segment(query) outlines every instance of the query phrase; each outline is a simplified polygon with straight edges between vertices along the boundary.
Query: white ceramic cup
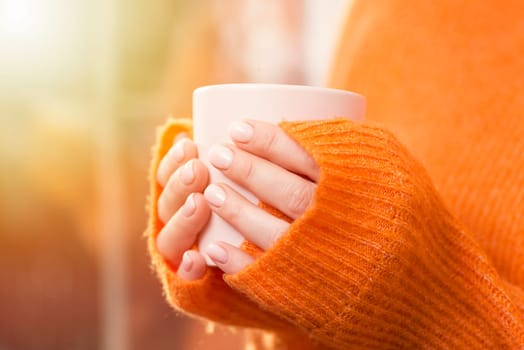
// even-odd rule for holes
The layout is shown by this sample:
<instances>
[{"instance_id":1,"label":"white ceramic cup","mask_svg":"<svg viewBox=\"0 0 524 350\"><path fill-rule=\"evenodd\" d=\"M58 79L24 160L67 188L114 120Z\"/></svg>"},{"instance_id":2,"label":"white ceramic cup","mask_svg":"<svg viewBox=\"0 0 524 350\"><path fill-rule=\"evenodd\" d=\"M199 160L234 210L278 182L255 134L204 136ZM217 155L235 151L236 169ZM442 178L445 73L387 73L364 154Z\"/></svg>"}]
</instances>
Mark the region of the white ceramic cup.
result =
<instances>
[{"instance_id":1,"label":"white ceramic cup","mask_svg":"<svg viewBox=\"0 0 524 350\"><path fill-rule=\"evenodd\" d=\"M358 121L364 119L365 109L365 98L361 95L348 91L317 87L294 85L270 84L225 84L200 87L193 92L193 107L194 139L199 151L199 158L208 166L210 174L210 183L226 183L243 195L253 203L258 204L257 198L246 190L233 183L208 162L208 152L211 145L217 143L231 143L228 133L228 129L231 123L247 119L254 119L276 124L282 121L295 121L329 119L339 117L343 117ZM209 265L214 265L205 253L206 247L211 243L219 241L226 242L238 247L244 242L243 236L213 212L209 222L199 237L198 246Z\"/></svg>"}]
</instances>

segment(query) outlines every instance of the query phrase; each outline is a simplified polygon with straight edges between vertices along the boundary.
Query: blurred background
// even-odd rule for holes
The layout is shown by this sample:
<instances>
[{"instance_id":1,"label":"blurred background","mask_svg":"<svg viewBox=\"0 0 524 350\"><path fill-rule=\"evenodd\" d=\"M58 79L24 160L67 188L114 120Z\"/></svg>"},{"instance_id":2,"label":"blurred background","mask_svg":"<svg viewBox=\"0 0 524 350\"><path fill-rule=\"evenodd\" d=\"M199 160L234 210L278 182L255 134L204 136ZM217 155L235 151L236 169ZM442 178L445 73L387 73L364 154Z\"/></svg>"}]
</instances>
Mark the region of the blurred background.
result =
<instances>
[{"instance_id":1,"label":"blurred background","mask_svg":"<svg viewBox=\"0 0 524 350\"><path fill-rule=\"evenodd\" d=\"M147 170L156 127L170 114L176 117L191 116L191 90L201 85L228 82L261 82L324 85L339 26L351 5L350 0L45 0L0 0L0 350L59 349L241 349L242 334L218 326L212 333L204 324L175 313L163 299L159 283L150 269L143 232L146 222Z\"/></svg>"}]
</instances>

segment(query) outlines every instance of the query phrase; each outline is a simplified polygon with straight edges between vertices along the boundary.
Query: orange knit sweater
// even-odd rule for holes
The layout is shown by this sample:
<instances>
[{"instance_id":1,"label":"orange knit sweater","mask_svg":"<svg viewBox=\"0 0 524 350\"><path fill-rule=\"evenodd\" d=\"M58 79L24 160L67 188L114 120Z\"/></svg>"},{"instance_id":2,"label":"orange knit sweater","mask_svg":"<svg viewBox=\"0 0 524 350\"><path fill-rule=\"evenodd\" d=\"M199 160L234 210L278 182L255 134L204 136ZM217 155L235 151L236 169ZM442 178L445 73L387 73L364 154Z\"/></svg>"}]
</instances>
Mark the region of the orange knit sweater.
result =
<instances>
[{"instance_id":1,"label":"orange knit sweater","mask_svg":"<svg viewBox=\"0 0 524 350\"><path fill-rule=\"evenodd\" d=\"M524 2L466 1L448 0L419 2L358 0L348 20L334 66L332 86L362 92L369 100L368 122L362 125L342 120L282 124L283 128L309 152L319 164L321 175L312 205L303 216L293 222L288 232L253 264L238 274L225 276L211 267L201 281L183 282L157 253L154 240L161 227L155 208L161 189L153 180L158 163L178 131L191 129L190 121L169 121L160 133L152 164L150 215L148 231L150 254L171 305L183 312L227 324L272 330L288 341L303 340L297 348L374 349L422 348L441 349L524 349L524 79Z\"/></svg>"}]
</instances>

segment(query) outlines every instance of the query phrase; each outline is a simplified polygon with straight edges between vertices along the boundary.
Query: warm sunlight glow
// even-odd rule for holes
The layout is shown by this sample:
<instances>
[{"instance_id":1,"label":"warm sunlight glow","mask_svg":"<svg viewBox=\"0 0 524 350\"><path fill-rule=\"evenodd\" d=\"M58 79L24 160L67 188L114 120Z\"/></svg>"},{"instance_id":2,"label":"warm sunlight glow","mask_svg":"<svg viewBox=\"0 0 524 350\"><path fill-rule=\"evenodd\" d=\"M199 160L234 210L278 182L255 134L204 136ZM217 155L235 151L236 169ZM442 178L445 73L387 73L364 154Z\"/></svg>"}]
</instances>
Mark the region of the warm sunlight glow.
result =
<instances>
[{"instance_id":1,"label":"warm sunlight glow","mask_svg":"<svg viewBox=\"0 0 524 350\"><path fill-rule=\"evenodd\" d=\"M81 3L77 0L0 0L0 26L1 60L0 73L4 79L0 84L2 88L28 91L33 86L45 84L57 84L64 80L70 81L83 73L83 64L89 44L86 40L90 13L89 3Z\"/></svg>"},{"instance_id":2,"label":"warm sunlight glow","mask_svg":"<svg viewBox=\"0 0 524 350\"><path fill-rule=\"evenodd\" d=\"M50 22L49 13L46 12L46 2L35 0L2 0L0 3L0 22L1 34L7 41L22 40L27 40L37 36L41 36L43 30L45 31L46 25Z\"/></svg>"}]
</instances>

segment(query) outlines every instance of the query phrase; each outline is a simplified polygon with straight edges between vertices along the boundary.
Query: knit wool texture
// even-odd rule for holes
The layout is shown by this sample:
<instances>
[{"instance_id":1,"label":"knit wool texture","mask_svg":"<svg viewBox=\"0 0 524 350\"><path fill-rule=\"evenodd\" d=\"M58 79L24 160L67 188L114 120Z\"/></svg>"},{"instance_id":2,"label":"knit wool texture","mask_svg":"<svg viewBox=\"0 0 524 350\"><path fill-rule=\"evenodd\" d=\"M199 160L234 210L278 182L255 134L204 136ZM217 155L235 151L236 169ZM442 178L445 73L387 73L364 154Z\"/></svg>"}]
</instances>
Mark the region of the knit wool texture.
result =
<instances>
[{"instance_id":1,"label":"knit wool texture","mask_svg":"<svg viewBox=\"0 0 524 350\"><path fill-rule=\"evenodd\" d=\"M162 226L156 215L156 201L161 191L157 184L153 186L149 236L149 249L170 303L181 311L226 324L267 329L291 338L303 334L315 348L357 349L434 348L516 348L524 343L523 313L524 301L521 292L510 288L498 275L477 243L445 209L424 170L392 135L380 128L354 124L344 118L329 121L286 123L281 126L312 155L319 165L321 173L313 203L303 216L293 222L289 230L273 247L258 258L256 262L237 274L224 276L216 268L209 268L204 279L190 282L180 280L176 275L176 268L168 266L156 251L155 238ZM172 143L173 137L180 128L174 120L164 129L155 158L156 165Z\"/></svg>"},{"instance_id":2,"label":"knit wool texture","mask_svg":"<svg viewBox=\"0 0 524 350\"><path fill-rule=\"evenodd\" d=\"M524 29L521 16L524 6L520 1L457 1L421 2L356 0L347 21L333 67L331 86L364 93L368 101L367 122L363 125L344 120L286 123L280 126L312 155L322 171L313 203L272 248L260 255L254 264L235 275L225 275L210 267L201 281L182 281L156 251L155 238L162 226L157 217L156 202L162 189L154 180L157 166L179 131L191 131L190 120L169 120L159 134L151 169L150 221L147 232L152 260L170 303L184 313L231 325L266 329L275 332L294 349L524 349L524 136L524 79Z\"/></svg>"}]
</instances>

